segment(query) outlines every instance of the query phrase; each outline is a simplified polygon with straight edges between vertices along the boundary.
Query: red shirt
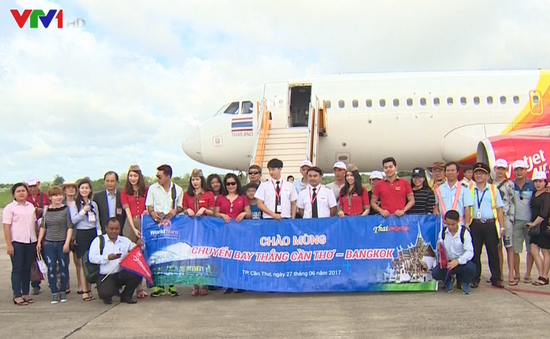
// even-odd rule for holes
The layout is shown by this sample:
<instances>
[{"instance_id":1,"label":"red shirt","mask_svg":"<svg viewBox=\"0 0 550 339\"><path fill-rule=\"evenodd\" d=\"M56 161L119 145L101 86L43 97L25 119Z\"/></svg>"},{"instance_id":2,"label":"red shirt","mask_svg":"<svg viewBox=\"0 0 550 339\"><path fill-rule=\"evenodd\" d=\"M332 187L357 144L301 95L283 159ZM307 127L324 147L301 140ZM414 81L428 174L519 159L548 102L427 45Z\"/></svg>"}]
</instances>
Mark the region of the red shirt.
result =
<instances>
[{"instance_id":1,"label":"red shirt","mask_svg":"<svg viewBox=\"0 0 550 339\"><path fill-rule=\"evenodd\" d=\"M378 197L380 202L380 207L385 210L392 214L396 211L402 209L406 206L407 202L407 195L412 195L413 193L410 183L406 179L397 178L392 184L387 180L381 180L375 187L372 195Z\"/></svg>"},{"instance_id":2,"label":"red shirt","mask_svg":"<svg viewBox=\"0 0 550 339\"><path fill-rule=\"evenodd\" d=\"M229 215L230 219L235 220L240 213L244 212L246 206L249 206L249 201L244 195L240 195L231 203L227 197L222 195L219 195L215 202L215 206L219 208L219 213Z\"/></svg>"},{"instance_id":3,"label":"red shirt","mask_svg":"<svg viewBox=\"0 0 550 339\"><path fill-rule=\"evenodd\" d=\"M190 208L196 213L200 208L204 207L204 208L212 210L214 206L215 199L213 194L210 190L198 195L191 196L186 192L184 193L183 200L183 207L184 211Z\"/></svg>"},{"instance_id":4,"label":"red shirt","mask_svg":"<svg viewBox=\"0 0 550 339\"><path fill-rule=\"evenodd\" d=\"M369 203L368 190L363 186L363 194L360 196L354 192L351 197L351 206L349 203L349 195L342 197L340 197L339 202L341 208L345 215L352 215L350 216L361 215L363 212L363 207L365 206L369 207Z\"/></svg>"},{"instance_id":5,"label":"red shirt","mask_svg":"<svg viewBox=\"0 0 550 339\"><path fill-rule=\"evenodd\" d=\"M124 209L128 207L130 208L131 214L133 218L140 218L142 214L146 210L145 204L148 188L146 188L145 195L141 196L137 196L134 194L127 194L125 190L120 191L120 196L121 204Z\"/></svg>"},{"instance_id":6,"label":"red shirt","mask_svg":"<svg viewBox=\"0 0 550 339\"><path fill-rule=\"evenodd\" d=\"M50 202L48 194L46 193L39 192L38 194L34 195L34 196L29 193L27 196L27 201L32 204L36 207L34 208L39 207L43 209L45 205L46 206L50 205ZM39 219L43 215L40 213L36 213L36 218Z\"/></svg>"}]
</instances>

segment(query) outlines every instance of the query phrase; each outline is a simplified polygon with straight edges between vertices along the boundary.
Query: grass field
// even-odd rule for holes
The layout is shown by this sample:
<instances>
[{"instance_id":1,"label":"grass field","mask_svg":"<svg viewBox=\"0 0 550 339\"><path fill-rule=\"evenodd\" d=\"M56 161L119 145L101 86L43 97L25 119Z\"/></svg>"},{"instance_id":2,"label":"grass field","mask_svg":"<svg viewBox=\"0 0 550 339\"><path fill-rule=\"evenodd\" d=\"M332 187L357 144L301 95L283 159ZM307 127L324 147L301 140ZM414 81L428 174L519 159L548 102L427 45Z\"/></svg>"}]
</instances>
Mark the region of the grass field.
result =
<instances>
[{"instance_id":1,"label":"grass field","mask_svg":"<svg viewBox=\"0 0 550 339\"><path fill-rule=\"evenodd\" d=\"M13 200L12 198L11 191L10 193L9 189L3 189L1 190L0 191L0 208L3 208Z\"/></svg>"}]
</instances>

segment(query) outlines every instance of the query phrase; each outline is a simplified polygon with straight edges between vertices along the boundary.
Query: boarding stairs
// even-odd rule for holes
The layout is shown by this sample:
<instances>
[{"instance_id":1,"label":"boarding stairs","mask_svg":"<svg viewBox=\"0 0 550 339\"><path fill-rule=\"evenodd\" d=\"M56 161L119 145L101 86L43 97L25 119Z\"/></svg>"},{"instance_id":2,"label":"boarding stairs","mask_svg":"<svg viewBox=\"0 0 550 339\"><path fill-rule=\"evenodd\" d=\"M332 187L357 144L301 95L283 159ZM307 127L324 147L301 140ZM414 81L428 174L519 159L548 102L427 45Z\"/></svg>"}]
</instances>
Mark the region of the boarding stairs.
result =
<instances>
[{"instance_id":1,"label":"boarding stairs","mask_svg":"<svg viewBox=\"0 0 550 339\"><path fill-rule=\"evenodd\" d=\"M250 165L256 164L262 168L262 181L269 178L267 163L273 158L277 158L283 161L284 166L282 172L282 176L285 180L287 176L292 175L297 180L301 180L301 174L299 170L300 165L303 160L309 159L315 167L317 163L317 157L319 146L319 140L321 136L326 136L326 107L325 103L318 100L310 107L308 121L308 127L271 128L270 119L271 112L268 110L264 100L262 105L257 105L258 109L258 120L255 146L253 150Z\"/></svg>"}]
</instances>

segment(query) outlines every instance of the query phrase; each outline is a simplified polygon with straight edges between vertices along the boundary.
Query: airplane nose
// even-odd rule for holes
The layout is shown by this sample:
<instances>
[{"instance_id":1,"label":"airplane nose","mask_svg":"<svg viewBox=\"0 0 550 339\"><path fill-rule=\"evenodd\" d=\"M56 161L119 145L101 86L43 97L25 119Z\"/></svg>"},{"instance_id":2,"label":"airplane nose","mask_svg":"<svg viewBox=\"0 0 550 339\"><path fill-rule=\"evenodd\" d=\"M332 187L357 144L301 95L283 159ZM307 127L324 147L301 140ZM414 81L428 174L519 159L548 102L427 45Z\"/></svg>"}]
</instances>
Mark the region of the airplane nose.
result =
<instances>
[{"instance_id":1,"label":"airplane nose","mask_svg":"<svg viewBox=\"0 0 550 339\"><path fill-rule=\"evenodd\" d=\"M201 135L199 127L195 127L184 139L182 143L182 148L185 154L194 160L202 163L203 159L201 147Z\"/></svg>"}]
</instances>

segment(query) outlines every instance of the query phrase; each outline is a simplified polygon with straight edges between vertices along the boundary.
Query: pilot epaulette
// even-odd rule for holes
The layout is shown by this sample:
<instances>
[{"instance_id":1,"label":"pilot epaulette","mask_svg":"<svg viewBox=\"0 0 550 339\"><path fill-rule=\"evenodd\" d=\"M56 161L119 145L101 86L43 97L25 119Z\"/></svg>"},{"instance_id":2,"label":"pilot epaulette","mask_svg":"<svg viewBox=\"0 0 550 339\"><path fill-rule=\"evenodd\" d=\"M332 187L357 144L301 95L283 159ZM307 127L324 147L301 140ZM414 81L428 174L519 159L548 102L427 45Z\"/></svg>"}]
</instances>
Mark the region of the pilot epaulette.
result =
<instances>
[{"instance_id":1,"label":"pilot epaulette","mask_svg":"<svg viewBox=\"0 0 550 339\"><path fill-rule=\"evenodd\" d=\"M468 188L468 184L467 184L463 182L461 183L463 187Z\"/></svg>"}]
</instances>

